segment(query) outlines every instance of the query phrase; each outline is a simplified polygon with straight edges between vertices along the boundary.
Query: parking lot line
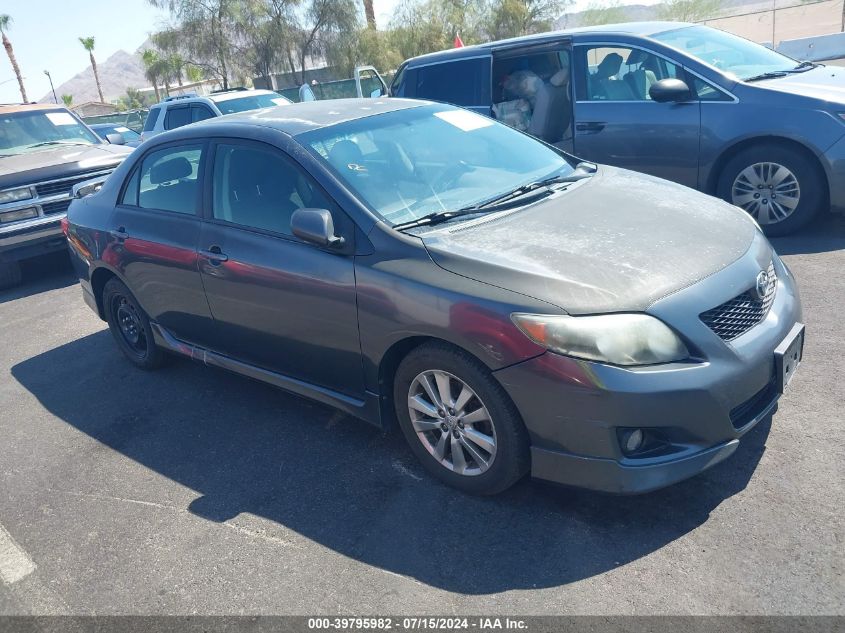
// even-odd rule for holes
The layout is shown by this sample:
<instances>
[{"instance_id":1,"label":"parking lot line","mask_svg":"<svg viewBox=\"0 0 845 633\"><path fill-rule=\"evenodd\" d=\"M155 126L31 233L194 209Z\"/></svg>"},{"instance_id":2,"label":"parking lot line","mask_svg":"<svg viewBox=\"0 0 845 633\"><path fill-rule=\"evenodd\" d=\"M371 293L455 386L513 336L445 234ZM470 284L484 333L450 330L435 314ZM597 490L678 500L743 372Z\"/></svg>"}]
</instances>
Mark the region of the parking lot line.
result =
<instances>
[{"instance_id":1,"label":"parking lot line","mask_svg":"<svg viewBox=\"0 0 845 633\"><path fill-rule=\"evenodd\" d=\"M4 584L11 585L32 573L36 568L36 566L28 555L14 540L5 528L0 523L0 577Z\"/></svg>"}]
</instances>

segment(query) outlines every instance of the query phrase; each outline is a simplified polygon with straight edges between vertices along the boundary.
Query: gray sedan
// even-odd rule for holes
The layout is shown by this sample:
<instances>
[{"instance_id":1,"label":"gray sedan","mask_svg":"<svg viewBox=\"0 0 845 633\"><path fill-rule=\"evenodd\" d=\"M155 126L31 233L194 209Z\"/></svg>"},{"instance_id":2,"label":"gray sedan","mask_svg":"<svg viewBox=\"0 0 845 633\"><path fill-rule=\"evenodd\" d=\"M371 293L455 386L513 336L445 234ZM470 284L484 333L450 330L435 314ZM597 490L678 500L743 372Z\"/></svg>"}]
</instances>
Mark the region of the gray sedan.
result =
<instances>
[{"instance_id":1,"label":"gray sedan","mask_svg":"<svg viewBox=\"0 0 845 633\"><path fill-rule=\"evenodd\" d=\"M331 405L385 429L397 423L424 466L433 475L464 491L489 494L505 489L527 473L546 480L612 492L645 492L690 476L732 455L743 435L774 408L801 360L804 332L795 281L752 218L732 205L673 183L615 168L585 163L479 114L445 105L397 99L312 102L215 119L171 131L147 141L120 166L98 192L73 201L66 231L86 302L109 325L117 345L130 362L147 370L161 365L167 351L240 373Z\"/></svg>"}]
</instances>

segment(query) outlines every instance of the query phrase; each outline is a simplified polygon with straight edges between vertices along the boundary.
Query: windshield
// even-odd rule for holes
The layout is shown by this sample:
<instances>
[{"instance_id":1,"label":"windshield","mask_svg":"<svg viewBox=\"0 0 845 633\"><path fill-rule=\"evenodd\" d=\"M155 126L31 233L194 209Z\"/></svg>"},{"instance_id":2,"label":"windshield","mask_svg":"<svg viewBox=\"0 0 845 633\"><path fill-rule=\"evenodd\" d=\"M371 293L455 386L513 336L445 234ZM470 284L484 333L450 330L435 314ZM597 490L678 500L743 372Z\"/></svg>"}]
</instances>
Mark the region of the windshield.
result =
<instances>
[{"instance_id":1,"label":"windshield","mask_svg":"<svg viewBox=\"0 0 845 633\"><path fill-rule=\"evenodd\" d=\"M797 62L764 46L725 32L704 26L691 26L656 34L652 38L688 54L741 80L752 78L766 73L788 71L795 69Z\"/></svg>"},{"instance_id":2,"label":"windshield","mask_svg":"<svg viewBox=\"0 0 845 633\"><path fill-rule=\"evenodd\" d=\"M221 99L212 97L212 99L223 114L227 114L274 107L289 104L289 100L276 93L267 93L265 94L252 95L236 98L229 98Z\"/></svg>"},{"instance_id":3,"label":"windshield","mask_svg":"<svg viewBox=\"0 0 845 633\"><path fill-rule=\"evenodd\" d=\"M81 145L100 144L101 140L67 111L59 109L55 110L33 110L0 114L0 155L13 155L46 150L56 145L65 144Z\"/></svg>"},{"instance_id":4,"label":"windshield","mask_svg":"<svg viewBox=\"0 0 845 633\"><path fill-rule=\"evenodd\" d=\"M548 177L570 174L574 169L561 155L537 141L489 118L467 111L447 106L425 106L396 111L319 129L303 134L297 139L330 165L345 183L374 211L392 225L402 224L435 212L461 209Z\"/></svg>"}]
</instances>

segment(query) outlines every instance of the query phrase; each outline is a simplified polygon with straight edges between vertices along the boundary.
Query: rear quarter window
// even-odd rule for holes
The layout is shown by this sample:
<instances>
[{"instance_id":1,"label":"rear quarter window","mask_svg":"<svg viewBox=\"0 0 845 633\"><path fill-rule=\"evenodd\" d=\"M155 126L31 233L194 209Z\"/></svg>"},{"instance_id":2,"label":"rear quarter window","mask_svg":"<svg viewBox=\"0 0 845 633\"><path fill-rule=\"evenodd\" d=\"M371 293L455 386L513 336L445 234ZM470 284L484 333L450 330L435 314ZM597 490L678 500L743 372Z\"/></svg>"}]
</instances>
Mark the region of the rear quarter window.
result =
<instances>
[{"instance_id":1,"label":"rear quarter window","mask_svg":"<svg viewBox=\"0 0 845 633\"><path fill-rule=\"evenodd\" d=\"M152 107L149 112L142 131L152 131L155 127L156 122L160 114L161 110L159 107Z\"/></svg>"},{"instance_id":2,"label":"rear quarter window","mask_svg":"<svg viewBox=\"0 0 845 633\"><path fill-rule=\"evenodd\" d=\"M489 106L491 98L490 57L476 58L428 65L416 68L416 97L462 106Z\"/></svg>"},{"instance_id":3,"label":"rear quarter window","mask_svg":"<svg viewBox=\"0 0 845 633\"><path fill-rule=\"evenodd\" d=\"M191 123L191 109L187 106L176 107L168 108L165 118L164 127L168 130L174 129Z\"/></svg>"}]
</instances>

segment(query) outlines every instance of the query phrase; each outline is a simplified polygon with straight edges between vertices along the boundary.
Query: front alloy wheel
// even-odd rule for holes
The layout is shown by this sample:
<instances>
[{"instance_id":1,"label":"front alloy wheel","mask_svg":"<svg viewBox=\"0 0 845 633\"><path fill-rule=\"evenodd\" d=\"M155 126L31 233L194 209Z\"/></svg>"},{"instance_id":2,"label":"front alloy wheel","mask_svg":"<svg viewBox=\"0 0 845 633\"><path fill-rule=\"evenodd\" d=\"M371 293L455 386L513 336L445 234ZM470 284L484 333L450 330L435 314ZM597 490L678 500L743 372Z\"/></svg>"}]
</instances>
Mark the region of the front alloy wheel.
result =
<instances>
[{"instance_id":1,"label":"front alloy wheel","mask_svg":"<svg viewBox=\"0 0 845 633\"><path fill-rule=\"evenodd\" d=\"M801 189L797 177L786 166L771 162L763 162L750 165L739 173L733 183L731 191L732 203L744 209L762 226L784 221L793 213L800 203Z\"/></svg>"},{"instance_id":2,"label":"front alloy wheel","mask_svg":"<svg viewBox=\"0 0 845 633\"><path fill-rule=\"evenodd\" d=\"M461 475L476 476L488 471L496 456L496 431L494 423L488 410L476 393L464 382L448 372L437 370L421 372L411 383L408 395L408 409L412 424L417 436L425 449L445 468Z\"/></svg>"}]
</instances>

